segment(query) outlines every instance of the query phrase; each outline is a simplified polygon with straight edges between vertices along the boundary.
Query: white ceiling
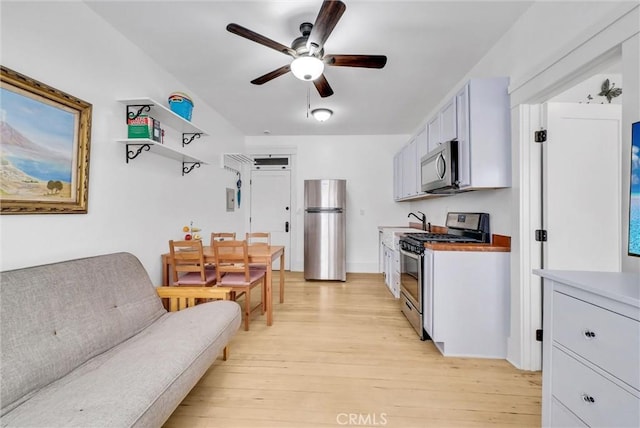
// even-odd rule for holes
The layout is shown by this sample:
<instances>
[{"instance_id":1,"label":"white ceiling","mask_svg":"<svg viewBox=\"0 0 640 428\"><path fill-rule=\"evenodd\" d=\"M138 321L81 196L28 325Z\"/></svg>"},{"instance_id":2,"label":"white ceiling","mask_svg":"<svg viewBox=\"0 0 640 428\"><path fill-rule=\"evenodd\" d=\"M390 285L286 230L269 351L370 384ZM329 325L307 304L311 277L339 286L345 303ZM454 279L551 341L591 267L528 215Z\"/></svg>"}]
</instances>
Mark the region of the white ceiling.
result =
<instances>
[{"instance_id":1,"label":"white ceiling","mask_svg":"<svg viewBox=\"0 0 640 428\"><path fill-rule=\"evenodd\" d=\"M290 57L226 31L226 25L233 22L287 46L300 35L298 27L303 21L314 22L322 1L136 1L118 2L89 0L87 4L127 38L140 47L185 85L177 91L191 92L204 100L244 134L250 136L262 135L267 131L272 135L330 135L411 134L425 120L426 116L507 30L530 5L530 1L404 1L346 0L346 11L325 44L325 52L333 54L381 54L389 57L384 69L326 67L325 75L335 93L324 99L320 97L312 84L298 80L289 72L261 86L250 84L251 80L290 62ZM334 110L334 116L323 124L306 117L308 92L311 108L325 107ZM197 122L197 104L194 109L194 118Z\"/></svg>"}]
</instances>

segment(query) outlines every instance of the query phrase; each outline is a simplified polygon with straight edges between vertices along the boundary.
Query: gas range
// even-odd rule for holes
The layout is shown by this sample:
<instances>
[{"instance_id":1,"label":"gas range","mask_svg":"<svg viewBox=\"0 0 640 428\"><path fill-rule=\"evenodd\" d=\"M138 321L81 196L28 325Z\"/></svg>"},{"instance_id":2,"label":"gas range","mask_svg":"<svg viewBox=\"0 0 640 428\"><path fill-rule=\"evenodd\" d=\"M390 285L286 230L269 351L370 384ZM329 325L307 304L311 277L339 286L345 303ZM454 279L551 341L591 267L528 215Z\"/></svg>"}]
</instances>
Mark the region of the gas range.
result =
<instances>
[{"instance_id":1,"label":"gas range","mask_svg":"<svg viewBox=\"0 0 640 428\"><path fill-rule=\"evenodd\" d=\"M400 249L415 254L422 255L424 251L424 243L429 242L468 243L490 243L489 214L485 213L459 213L451 212L447 214L446 225L449 233L409 233L404 235L400 240Z\"/></svg>"}]
</instances>

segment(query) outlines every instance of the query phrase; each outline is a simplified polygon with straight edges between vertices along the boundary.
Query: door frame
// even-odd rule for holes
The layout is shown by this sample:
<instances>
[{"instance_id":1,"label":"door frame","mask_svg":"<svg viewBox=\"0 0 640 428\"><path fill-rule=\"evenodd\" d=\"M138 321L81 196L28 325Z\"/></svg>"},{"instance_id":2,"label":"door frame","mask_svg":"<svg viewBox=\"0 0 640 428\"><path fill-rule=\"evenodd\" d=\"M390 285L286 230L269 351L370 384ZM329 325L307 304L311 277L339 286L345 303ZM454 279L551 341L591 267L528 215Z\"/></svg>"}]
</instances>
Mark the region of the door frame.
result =
<instances>
[{"instance_id":1,"label":"door frame","mask_svg":"<svg viewBox=\"0 0 640 428\"><path fill-rule=\"evenodd\" d=\"M540 244L536 242L532 232L541 222L540 206L539 172L535 168L536 162L540 162L539 151L531 147L533 131L540 129L542 122L542 104L550 98L574 86L588 76L594 74L613 59L622 56L623 75L637 75L640 58L638 50L640 7L636 5L606 16L599 26L594 26L570 47L559 53L530 74L512 82L509 89L511 99L512 151L512 163L514 182L512 205L513 215L512 229L511 288L511 324L507 360L518 368L526 370L541 370L541 342L536 341L535 330L541 328L541 280L530 272L540 265ZM623 130L630 123L631 117L640 114L637 97L640 92L638 83L624 82L630 93L629 98L622 102L622 122ZM631 136L623 135L623 148ZM625 207L621 209L624 215Z\"/></svg>"}]
</instances>

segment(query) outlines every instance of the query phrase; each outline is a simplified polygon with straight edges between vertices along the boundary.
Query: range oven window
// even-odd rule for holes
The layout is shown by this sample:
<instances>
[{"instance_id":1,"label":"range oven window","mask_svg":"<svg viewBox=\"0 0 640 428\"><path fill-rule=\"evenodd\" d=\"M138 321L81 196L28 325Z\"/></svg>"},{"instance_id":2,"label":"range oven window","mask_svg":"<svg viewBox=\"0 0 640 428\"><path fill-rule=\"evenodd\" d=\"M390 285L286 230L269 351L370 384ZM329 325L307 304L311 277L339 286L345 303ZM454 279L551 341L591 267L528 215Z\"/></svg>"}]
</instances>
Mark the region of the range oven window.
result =
<instances>
[{"instance_id":1,"label":"range oven window","mask_svg":"<svg viewBox=\"0 0 640 428\"><path fill-rule=\"evenodd\" d=\"M421 257L412 253L411 255L401 252L401 286L408 298L412 300L415 307L421 312L421 278L420 265Z\"/></svg>"}]
</instances>

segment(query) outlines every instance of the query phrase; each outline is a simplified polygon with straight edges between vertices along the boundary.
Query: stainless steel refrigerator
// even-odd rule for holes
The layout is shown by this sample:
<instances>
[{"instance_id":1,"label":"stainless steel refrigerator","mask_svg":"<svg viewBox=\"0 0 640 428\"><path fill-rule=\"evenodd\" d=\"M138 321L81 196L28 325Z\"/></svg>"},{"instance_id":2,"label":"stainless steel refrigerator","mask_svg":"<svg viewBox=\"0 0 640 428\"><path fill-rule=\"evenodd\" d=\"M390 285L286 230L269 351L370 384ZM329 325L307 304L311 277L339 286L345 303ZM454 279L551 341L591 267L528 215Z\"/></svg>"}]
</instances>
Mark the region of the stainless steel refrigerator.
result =
<instances>
[{"instance_id":1,"label":"stainless steel refrigerator","mask_svg":"<svg viewBox=\"0 0 640 428\"><path fill-rule=\"evenodd\" d=\"M325 179L321 180L305 180L304 187L305 191L304 202L305 211L304 216L304 278L310 280L335 280L346 281L346 180Z\"/></svg>"}]
</instances>

